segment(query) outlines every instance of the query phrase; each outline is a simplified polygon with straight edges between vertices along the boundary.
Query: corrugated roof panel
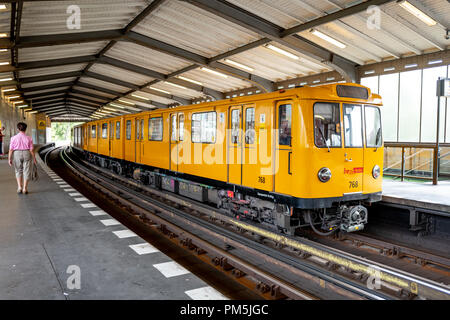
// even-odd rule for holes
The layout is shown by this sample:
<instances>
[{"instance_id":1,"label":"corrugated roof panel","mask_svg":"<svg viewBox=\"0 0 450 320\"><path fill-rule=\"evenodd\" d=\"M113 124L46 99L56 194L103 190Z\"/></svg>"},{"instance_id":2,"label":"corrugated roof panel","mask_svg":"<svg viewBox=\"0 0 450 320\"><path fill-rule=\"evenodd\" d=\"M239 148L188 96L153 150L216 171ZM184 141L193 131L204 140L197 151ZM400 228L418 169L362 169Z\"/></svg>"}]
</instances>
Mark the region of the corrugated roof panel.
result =
<instances>
[{"instance_id":1,"label":"corrugated roof panel","mask_svg":"<svg viewBox=\"0 0 450 320\"><path fill-rule=\"evenodd\" d=\"M252 86L252 84L246 81L236 78L229 76L226 78L198 69L196 69L182 74L182 76L200 82L205 86L222 92L226 91L242 89L243 88L247 88Z\"/></svg>"},{"instance_id":2,"label":"corrugated roof panel","mask_svg":"<svg viewBox=\"0 0 450 320\"><path fill-rule=\"evenodd\" d=\"M62 66L52 67L40 68L36 69L24 70L19 71L19 77L21 78L28 77L32 77L36 76L53 74L62 73L68 72L79 71L83 70L86 65L85 63L83 64L75 64Z\"/></svg>"},{"instance_id":3,"label":"corrugated roof panel","mask_svg":"<svg viewBox=\"0 0 450 320\"><path fill-rule=\"evenodd\" d=\"M150 77L149 77L119 68L110 65L102 64L95 64L88 70L97 73L120 80L128 82L134 84L139 85L143 85L155 79Z\"/></svg>"},{"instance_id":4,"label":"corrugated roof panel","mask_svg":"<svg viewBox=\"0 0 450 320\"><path fill-rule=\"evenodd\" d=\"M29 88L37 86L48 85L54 84L67 82L71 82L75 81L76 78L72 77L73 78L54 79L54 80L43 81L37 82L27 83L21 84L22 88Z\"/></svg>"},{"instance_id":5,"label":"corrugated roof panel","mask_svg":"<svg viewBox=\"0 0 450 320\"><path fill-rule=\"evenodd\" d=\"M72 87L80 91L83 91L94 94L101 96L104 96L106 98L112 98L116 97L116 96L100 91L95 90L88 88L77 86L76 85Z\"/></svg>"},{"instance_id":6,"label":"corrugated roof panel","mask_svg":"<svg viewBox=\"0 0 450 320\"><path fill-rule=\"evenodd\" d=\"M70 93L70 95L79 97L86 98L90 100L94 100L99 102L102 103L106 103L107 101L106 97L105 99L101 99L93 97L89 95L80 94L78 93L72 93L74 92Z\"/></svg>"},{"instance_id":7,"label":"corrugated roof panel","mask_svg":"<svg viewBox=\"0 0 450 320\"><path fill-rule=\"evenodd\" d=\"M129 88L114 84L104 81L89 77L83 76L80 78L80 82L82 82L100 87L122 93L126 92L130 90L130 88Z\"/></svg>"},{"instance_id":8,"label":"corrugated roof panel","mask_svg":"<svg viewBox=\"0 0 450 320\"><path fill-rule=\"evenodd\" d=\"M312 64L308 61L302 58L295 60L265 47L258 47L236 55L229 58L231 60L237 62L254 69L251 73L255 74L273 81L278 81L305 75L312 73L319 73L325 68L319 65ZM273 43L274 46L284 49L298 56L294 51L290 51L279 44Z\"/></svg>"},{"instance_id":9,"label":"corrugated roof panel","mask_svg":"<svg viewBox=\"0 0 450 320\"><path fill-rule=\"evenodd\" d=\"M30 92L24 93L25 98L30 95L34 95L38 94L51 92L65 90L69 89L71 87L65 86L64 87L60 87L56 88L42 90Z\"/></svg>"},{"instance_id":10,"label":"corrugated roof panel","mask_svg":"<svg viewBox=\"0 0 450 320\"><path fill-rule=\"evenodd\" d=\"M27 48L19 48L19 62L37 61L81 56L94 55L98 53L109 42L105 41L96 42L84 43L83 45L77 44L71 44L50 46Z\"/></svg>"},{"instance_id":11,"label":"corrugated roof panel","mask_svg":"<svg viewBox=\"0 0 450 320\"><path fill-rule=\"evenodd\" d=\"M130 42L118 42L105 54L107 56L133 64L165 74L167 74L183 68L191 64L190 62L158 51L146 48Z\"/></svg>"},{"instance_id":12,"label":"corrugated roof panel","mask_svg":"<svg viewBox=\"0 0 450 320\"><path fill-rule=\"evenodd\" d=\"M177 102L174 100L170 99L163 97L162 97L155 95L140 91L137 91L132 93L137 95L145 97L153 101L159 102L165 104L171 104ZM135 100L131 99L132 102L136 104L137 104L141 103ZM127 100L125 101L129 101L131 100Z\"/></svg>"},{"instance_id":13,"label":"corrugated roof panel","mask_svg":"<svg viewBox=\"0 0 450 320\"><path fill-rule=\"evenodd\" d=\"M11 23L10 24L11 12L11 4L6 4L7 8L6 10L0 10L0 28L1 32L4 32L8 34L9 35Z\"/></svg>"},{"instance_id":14,"label":"corrugated roof panel","mask_svg":"<svg viewBox=\"0 0 450 320\"><path fill-rule=\"evenodd\" d=\"M154 88L167 91L171 94L184 98L189 99L195 98L203 96L201 92L186 88L183 88L176 86L170 84L165 82L160 82L156 84L151 86L150 88Z\"/></svg>"},{"instance_id":15,"label":"corrugated roof panel","mask_svg":"<svg viewBox=\"0 0 450 320\"><path fill-rule=\"evenodd\" d=\"M80 0L73 1L33 1L25 2L23 8L21 31L21 36L71 33L119 29L123 28L151 2L143 0L106 0L102 1ZM80 9L80 29L68 29L68 19L71 26L70 19L74 11L67 11L71 5L77 5Z\"/></svg>"},{"instance_id":16,"label":"corrugated roof panel","mask_svg":"<svg viewBox=\"0 0 450 320\"><path fill-rule=\"evenodd\" d=\"M164 4L135 27L133 31L149 36L184 49L207 57L211 57L256 40L262 37L249 30L241 27L224 19L196 7L185 2L174 0L166 0Z\"/></svg>"}]
</instances>

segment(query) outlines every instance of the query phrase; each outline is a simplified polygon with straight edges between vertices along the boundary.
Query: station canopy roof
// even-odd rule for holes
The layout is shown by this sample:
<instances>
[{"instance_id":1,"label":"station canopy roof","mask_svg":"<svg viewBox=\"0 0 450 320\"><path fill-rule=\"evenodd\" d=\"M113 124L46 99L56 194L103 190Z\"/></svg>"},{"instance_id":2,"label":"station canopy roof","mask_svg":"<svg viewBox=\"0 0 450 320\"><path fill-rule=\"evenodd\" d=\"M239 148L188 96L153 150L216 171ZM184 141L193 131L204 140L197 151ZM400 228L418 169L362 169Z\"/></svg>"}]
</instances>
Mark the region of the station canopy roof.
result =
<instances>
[{"instance_id":1,"label":"station canopy roof","mask_svg":"<svg viewBox=\"0 0 450 320\"><path fill-rule=\"evenodd\" d=\"M100 118L148 110L226 98L232 96L277 90L281 82L293 79L302 85L302 79L321 74L330 75L321 82L357 81L357 67L417 55L448 50L450 42L446 37L450 23L450 6L447 0L400 1L372 0L365 1L343 0L133 0L71 0L67 1L0 1L0 86L9 99L28 112L43 112L55 119L72 115L79 117Z\"/></svg>"}]
</instances>

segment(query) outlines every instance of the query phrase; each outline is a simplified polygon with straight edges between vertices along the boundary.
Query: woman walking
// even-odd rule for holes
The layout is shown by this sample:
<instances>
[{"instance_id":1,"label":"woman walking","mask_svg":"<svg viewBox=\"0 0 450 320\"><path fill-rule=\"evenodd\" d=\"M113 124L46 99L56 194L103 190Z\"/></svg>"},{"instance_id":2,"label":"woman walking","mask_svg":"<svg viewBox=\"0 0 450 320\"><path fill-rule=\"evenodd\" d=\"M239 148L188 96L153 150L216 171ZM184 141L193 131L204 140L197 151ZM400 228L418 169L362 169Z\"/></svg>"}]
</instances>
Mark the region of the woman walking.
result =
<instances>
[{"instance_id":1,"label":"woman walking","mask_svg":"<svg viewBox=\"0 0 450 320\"><path fill-rule=\"evenodd\" d=\"M17 193L21 193L28 194L28 184L32 174L32 161L36 164L35 154L33 149L33 145L32 138L26 135L25 132L27 128L27 124L20 122L17 126L19 133L11 138L9 151L8 158L10 166L14 166L17 182L18 186Z\"/></svg>"}]
</instances>

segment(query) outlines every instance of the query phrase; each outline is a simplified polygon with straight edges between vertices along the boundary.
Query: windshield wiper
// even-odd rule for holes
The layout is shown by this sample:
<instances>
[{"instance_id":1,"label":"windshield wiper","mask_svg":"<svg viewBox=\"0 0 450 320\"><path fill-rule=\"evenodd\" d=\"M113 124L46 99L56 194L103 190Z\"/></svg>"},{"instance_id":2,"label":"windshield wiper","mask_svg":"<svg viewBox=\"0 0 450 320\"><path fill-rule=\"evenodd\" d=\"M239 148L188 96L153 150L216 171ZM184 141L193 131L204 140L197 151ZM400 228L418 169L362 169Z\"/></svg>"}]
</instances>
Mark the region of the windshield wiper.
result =
<instances>
[{"instance_id":1,"label":"windshield wiper","mask_svg":"<svg viewBox=\"0 0 450 320\"><path fill-rule=\"evenodd\" d=\"M327 141L321 128L319 126L318 128L320 133L328 149L328 152L330 152L330 147L328 141Z\"/></svg>"}]
</instances>

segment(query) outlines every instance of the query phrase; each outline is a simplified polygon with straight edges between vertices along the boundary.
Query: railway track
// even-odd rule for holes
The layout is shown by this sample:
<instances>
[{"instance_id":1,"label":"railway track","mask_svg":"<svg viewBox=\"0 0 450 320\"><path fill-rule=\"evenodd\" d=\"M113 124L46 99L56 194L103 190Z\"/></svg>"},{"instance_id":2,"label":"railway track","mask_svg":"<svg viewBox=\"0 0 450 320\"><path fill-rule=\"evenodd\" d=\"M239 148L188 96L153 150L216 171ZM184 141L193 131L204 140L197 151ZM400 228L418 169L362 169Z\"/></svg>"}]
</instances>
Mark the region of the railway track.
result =
<instances>
[{"instance_id":1,"label":"railway track","mask_svg":"<svg viewBox=\"0 0 450 320\"><path fill-rule=\"evenodd\" d=\"M321 298L368 299L450 299L450 291L448 286L395 269L306 239L276 234L251 223L234 219L208 206L170 194L146 187L136 182L117 175L79 159L64 149L61 153L61 157L67 166L82 179L121 205L126 207L136 218L146 223L157 224L162 233L176 240L182 245L202 255L210 256L211 262L238 279L251 279L256 289L270 298L312 299Z\"/></svg>"}]
</instances>

